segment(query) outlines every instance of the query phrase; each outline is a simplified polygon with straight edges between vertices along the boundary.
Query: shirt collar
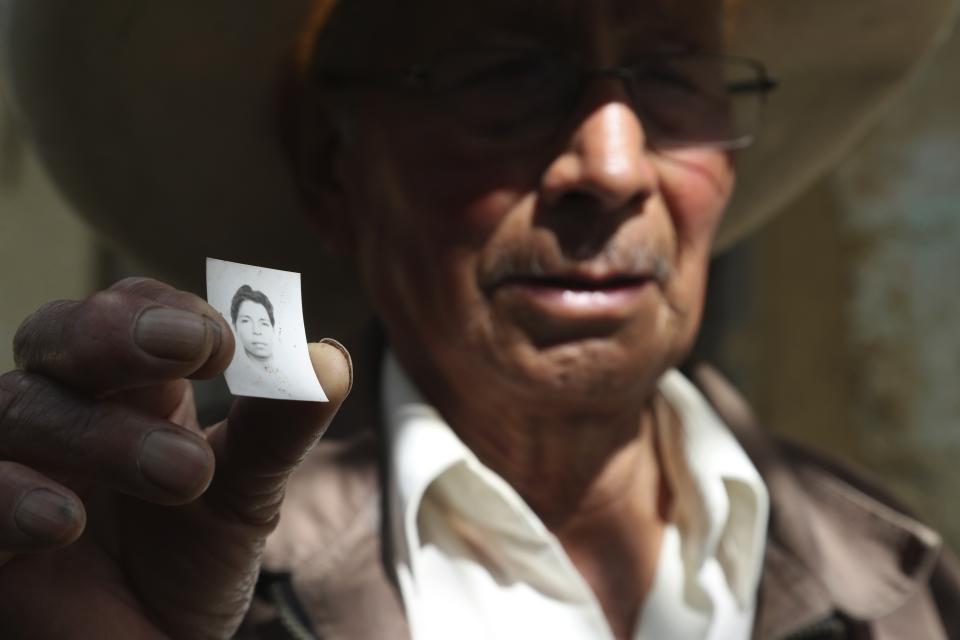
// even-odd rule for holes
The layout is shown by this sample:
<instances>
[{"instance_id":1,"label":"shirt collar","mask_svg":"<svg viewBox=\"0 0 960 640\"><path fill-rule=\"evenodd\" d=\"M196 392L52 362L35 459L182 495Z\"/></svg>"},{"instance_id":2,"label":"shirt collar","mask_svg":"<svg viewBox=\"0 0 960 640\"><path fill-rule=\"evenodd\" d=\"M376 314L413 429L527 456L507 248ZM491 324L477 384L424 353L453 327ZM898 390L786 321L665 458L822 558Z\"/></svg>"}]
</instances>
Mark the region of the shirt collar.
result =
<instances>
[{"instance_id":1,"label":"shirt collar","mask_svg":"<svg viewBox=\"0 0 960 640\"><path fill-rule=\"evenodd\" d=\"M729 586L741 607L752 605L763 564L769 508L769 497L763 480L739 443L696 387L678 371L672 369L664 375L659 384L659 390L670 409L676 413L682 429L674 429L670 420L657 420L668 475L678 495L676 500L678 524L681 531L683 557L688 571L698 571L708 557L717 557Z\"/></svg>"},{"instance_id":2,"label":"shirt collar","mask_svg":"<svg viewBox=\"0 0 960 640\"><path fill-rule=\"evenodd\" d=\"M391 351L387 351L383 365L382 379L383 407L391 461L389 477L390 489L395 507L391 509L393 538L400 544L395 545L398 558L406 558L409 564L412 549L418 548L420 544L416 523L416 518L423 495L432 483L458 462L467 458L471 453L436 410L426 402L402 369Z\"/></svg>"}]
</instances>

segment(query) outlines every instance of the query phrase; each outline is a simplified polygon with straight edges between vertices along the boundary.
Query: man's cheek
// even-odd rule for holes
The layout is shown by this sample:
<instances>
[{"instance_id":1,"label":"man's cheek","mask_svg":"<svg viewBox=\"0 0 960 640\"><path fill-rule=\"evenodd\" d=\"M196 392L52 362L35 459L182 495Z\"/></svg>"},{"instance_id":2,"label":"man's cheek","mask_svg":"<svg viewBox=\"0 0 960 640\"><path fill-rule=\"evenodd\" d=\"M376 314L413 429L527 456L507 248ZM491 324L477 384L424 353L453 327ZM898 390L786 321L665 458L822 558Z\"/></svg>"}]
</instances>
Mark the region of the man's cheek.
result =
<instances>
[{"instance_id":1,"label":"man's cheek","mask_svg":"<svg viewBox=\"0 0 960 640\"><path fill-rule=\"evenodd\" d=\"M712 245L713 239L726 207L727 198L719 199L701 191L693 189L678 190L670 199L676 204L671 206L671 211L674 217L680 243L687 246L695 246Z\"/></svg>"},{"instance_id":2,"label":"man's cheek","mask_svg":"<svg viewBox=\"0 0 960 640\"><path fill-rule=\"evenodd\" d=\"M684 246L711 244L716 230L729 202L732 193L734 178L731 166L722 154L709 155L702 153L684 156L663 164L661 190L675 226L680 244Z\"/></svg>"}]
</instances>

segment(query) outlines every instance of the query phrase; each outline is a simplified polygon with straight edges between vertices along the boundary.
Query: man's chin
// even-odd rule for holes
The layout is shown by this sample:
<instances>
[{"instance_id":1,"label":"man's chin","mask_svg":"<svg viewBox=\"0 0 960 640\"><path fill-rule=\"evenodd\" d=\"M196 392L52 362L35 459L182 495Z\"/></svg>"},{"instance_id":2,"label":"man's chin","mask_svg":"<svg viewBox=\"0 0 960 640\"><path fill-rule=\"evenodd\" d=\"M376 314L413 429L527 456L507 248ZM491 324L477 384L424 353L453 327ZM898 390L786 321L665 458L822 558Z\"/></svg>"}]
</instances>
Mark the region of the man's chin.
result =
<instances>
[{"instance_id":1,"label":"man's chin","mask_svg":"<svg viewBox=\"0 0 960 640\"><path fill-rule=\"evenodd\" d=\"M623 325L620 321L608 319L592 319L575 322L538 322L536 327L529 327L525 332L532 345L537 349L547 352L554 350L571 350L587 346L595 343L614 342L623 329Z\"/></svg>"},{"instance_id":2,"label":"man's chin","mask_svg":"<svg viewBox=\"0 0 960 640\"><path fill-rule=\"evenodd\" d=\"M514 370L511 375L502 378L512 380L518 387L527 389L523 395L540 402L549 401L584 408L596 403L602 405L636 401L638 397L652 392L663 373L674 365L670 353L663 350L663 343L642 341L650 348L638 348L638 344L625 339L623 334L615 331L609 335L591 334L574 338L569 337L546 346L531 342L513 352L512 362L501 362L501 366Z\"/></svg>"}]
</instances>

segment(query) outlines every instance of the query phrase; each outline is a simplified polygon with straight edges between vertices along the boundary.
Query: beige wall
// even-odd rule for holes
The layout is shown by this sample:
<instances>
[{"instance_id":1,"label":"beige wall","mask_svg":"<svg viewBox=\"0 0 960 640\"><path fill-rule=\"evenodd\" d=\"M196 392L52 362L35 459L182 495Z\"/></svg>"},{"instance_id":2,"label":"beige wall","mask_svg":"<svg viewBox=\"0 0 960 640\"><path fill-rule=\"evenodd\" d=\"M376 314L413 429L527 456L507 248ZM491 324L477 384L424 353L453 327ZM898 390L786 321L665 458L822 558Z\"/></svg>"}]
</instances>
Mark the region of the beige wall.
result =
<instances>
[{"instance_id":1,"label":"beige wall","mask_svg":"<svg viewBox=\"0 0 960 640\"><path fill-rule=\"evenodd\" d=\"M0 291L2 298L0 305L0 372L12 367L12 341L15 330L24 317L43 303L52 299L81 297L90 290L95 280L97 257L92 237L51 188L33 156L14 130L8 114L0 101Z\"/></svg>"},{"instance_id":2,"label":"beige wall","mask_svg":"<svg viewBox=\"0 0 960 640\"><path fill-rule=\"evenodd\" d=\"M944 529L953 546L960 548L960 511L953 507L960 490L960 353L960 82L960 38L954 38L927 72L911 85L897 106L837 170L787 210L751 242L755 284L749 327L752 348L742 363L760 414L777 429L858 462L873 470L924 515Z\"/></svg>"}]
</instances>

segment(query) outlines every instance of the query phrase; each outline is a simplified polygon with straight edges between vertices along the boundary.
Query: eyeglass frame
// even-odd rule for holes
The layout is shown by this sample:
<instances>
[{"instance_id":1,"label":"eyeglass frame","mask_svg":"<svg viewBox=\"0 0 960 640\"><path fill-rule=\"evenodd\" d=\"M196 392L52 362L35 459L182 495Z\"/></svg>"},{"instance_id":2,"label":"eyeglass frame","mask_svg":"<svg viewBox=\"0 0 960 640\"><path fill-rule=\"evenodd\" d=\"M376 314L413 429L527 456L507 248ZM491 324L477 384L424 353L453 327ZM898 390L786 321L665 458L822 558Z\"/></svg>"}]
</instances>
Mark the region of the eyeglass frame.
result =
<instances>
[{"instance_id":1,"label":"eyeglass frame","mask_svg":"<svg viewBox=\"0 0 960 640\"><path fill-rule=\"evenodd\" d=\"M432 92L438 95L457 88L430 86L431 70L447 59L457 54L482 52L520 52L538 55L542 58L564 61L567 67L576 71L576 95L580 95L589 81L600 78L614 78L622 81L628 89L637 85L637 71L641 64L654 60L662 60L692 57L712 58L727 63L735 63L751 69L757 78L752 80L729 83L723 88L729 95L759 94L760 106L764 105L768 95L779 88L780 83L759 60L745 56L707 51L690 50L648 55L634 64L605 67L592 67L585 65L575 56L556 54L548 49L529 47L491 48L459 49L439 55L431 62L413 64L398 70L340 71L314 66L310 75L313 82L319 86L336 90L349 90L366 86L373 87ZM711 148L725 150L736 150L748 147L755 141L762 122L758 121L752 132L733 140L719 141L677 142L678 146Z\"/></svg>"}]
</instances>

